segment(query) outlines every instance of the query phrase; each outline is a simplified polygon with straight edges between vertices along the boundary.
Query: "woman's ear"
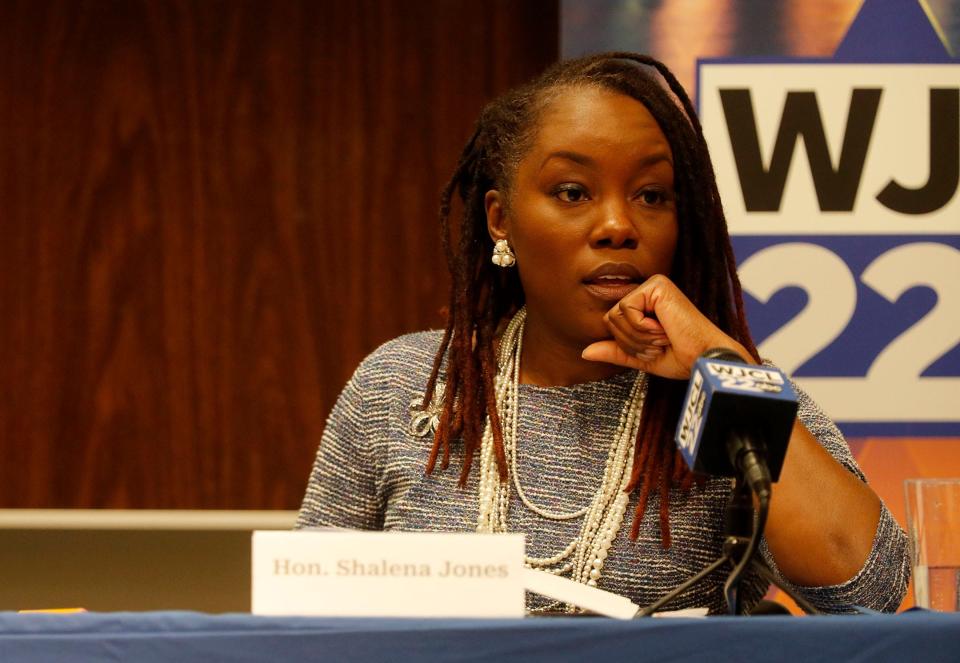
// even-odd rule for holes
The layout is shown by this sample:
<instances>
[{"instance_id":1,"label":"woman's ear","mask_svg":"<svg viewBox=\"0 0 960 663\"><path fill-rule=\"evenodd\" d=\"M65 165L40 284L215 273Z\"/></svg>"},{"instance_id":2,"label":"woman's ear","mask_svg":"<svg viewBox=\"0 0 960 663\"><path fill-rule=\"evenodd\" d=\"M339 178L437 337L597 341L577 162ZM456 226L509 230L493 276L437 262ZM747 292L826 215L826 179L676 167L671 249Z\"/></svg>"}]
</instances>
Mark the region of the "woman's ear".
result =
<instances>
[{"instance_id":1,"label":"woman's ear","mask_svg":"<svg viewBox=\"0 0 960 663\"><path fill-rule=\"evenodd\" d=\"M503 197L498 190L492 189L485 194L485 208L488 233L491 238L494 242L508 237L507 226L507 219L504 204Z\"/></svg>"}]
</instances>

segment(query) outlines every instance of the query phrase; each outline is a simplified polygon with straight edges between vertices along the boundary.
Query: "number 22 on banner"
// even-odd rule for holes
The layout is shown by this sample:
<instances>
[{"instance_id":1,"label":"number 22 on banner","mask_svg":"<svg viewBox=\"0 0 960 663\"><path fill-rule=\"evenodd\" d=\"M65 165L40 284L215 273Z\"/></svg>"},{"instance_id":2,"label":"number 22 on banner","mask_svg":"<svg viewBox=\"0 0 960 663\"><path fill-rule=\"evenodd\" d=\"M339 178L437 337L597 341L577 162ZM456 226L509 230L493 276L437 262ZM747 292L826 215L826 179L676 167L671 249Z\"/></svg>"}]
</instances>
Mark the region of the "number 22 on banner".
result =
<instances>
[{"instance_id":1,"label":"number 22 on banner","mask_svg":"<svg viewBox=\"0 0 960 663\"><path fill-rule=\"evenodd\" d=\"M936 293L937 301L923 317L893 339L875 357L861 377L813 377L796 379L836 418L843 421L948 421L960 418L956 408L960 389L960 377L921 377L922 372L960 343L960 250L940 242L919 241L896 246L875 257L860 274L860 282L892 303L913 287L928 287ZM786 242L767 246L749 256L738 269L744 290L764 304L785 287L799 287L806 292L808 303L796 316L765 339L760 346L760 352L790 374L831 345L849 325L857 310L857 278L844 260L831 250L816 243Z\"/></svg>"}]
</instances>

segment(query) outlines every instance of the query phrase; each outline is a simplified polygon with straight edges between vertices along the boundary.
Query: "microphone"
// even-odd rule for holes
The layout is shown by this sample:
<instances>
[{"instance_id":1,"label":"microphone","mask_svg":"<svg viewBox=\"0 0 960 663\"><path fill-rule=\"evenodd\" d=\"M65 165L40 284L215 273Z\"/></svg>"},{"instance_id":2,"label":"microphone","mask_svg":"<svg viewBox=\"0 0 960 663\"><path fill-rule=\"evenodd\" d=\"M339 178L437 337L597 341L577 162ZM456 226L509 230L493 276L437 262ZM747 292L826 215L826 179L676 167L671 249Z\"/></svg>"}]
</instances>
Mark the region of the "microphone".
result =
<instances>
[{"instance_id":1,"label":"microphone","mask_svg":"<svg viewBox=\"0 0 960 663\"><path fill-rule=\"evenodd\" d=\"M787 377L778 369L748 364L736 353L724 347L706 351L694 364L676 432L675 441L689 467L696 472L719 476L742 476L759 497L769 497L771 482L778 481L797 410L797 395Z\"/></svg>"}]
</instances>

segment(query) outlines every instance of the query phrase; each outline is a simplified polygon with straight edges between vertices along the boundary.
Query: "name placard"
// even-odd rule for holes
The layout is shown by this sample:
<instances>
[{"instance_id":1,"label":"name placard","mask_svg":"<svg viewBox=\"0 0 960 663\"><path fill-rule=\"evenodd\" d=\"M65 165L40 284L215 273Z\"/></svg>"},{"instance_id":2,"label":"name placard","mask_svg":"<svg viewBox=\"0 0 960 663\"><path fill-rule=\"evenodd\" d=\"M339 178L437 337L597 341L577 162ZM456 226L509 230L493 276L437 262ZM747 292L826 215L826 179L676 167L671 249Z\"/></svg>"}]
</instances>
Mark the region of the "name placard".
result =
<instances>
[{"instance_id":1,"label":"name placard","mask_svg":"<svg viewBox=\"0 0 960 663\"><path fill-rule=\"evenodd\" d=\"M523 534L415 533L332 530L328 531L254 531L252 545L252 614L267 615L439 617L522 617L524 613L524 587L523 572L524 538Z\"/></svg>"}]
</instances>

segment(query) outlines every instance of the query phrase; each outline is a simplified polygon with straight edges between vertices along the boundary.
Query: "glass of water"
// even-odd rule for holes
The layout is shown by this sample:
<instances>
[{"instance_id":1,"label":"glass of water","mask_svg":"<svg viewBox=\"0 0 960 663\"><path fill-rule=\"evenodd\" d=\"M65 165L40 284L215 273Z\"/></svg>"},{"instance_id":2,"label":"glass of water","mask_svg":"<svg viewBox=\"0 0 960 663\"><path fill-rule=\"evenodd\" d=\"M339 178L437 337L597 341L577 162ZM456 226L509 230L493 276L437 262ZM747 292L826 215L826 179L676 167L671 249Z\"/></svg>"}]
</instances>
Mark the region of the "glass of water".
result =
<instances>
[{"instance_id":1,"label":"glass of water","mask_svg":"<svg viewBox=\"0 0 960 663\"><path fill-rule=\"evenodd\" d=\"M905 480L906 513L913 568L915 602L917 606L940 611L960 611L960 478L954 479L909 479Z\"/></svg>"}]
</instances>

